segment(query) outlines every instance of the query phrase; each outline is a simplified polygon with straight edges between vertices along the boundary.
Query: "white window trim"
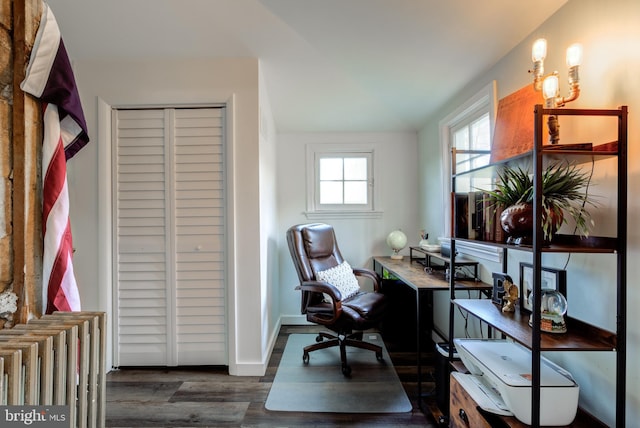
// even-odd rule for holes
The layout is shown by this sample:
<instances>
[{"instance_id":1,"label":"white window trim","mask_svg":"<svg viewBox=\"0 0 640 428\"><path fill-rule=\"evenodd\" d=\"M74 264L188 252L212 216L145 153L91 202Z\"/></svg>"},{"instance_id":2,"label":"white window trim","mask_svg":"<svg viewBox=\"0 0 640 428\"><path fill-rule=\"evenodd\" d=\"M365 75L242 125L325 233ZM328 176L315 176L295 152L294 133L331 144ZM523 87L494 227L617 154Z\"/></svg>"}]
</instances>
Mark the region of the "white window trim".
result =
<instances>
[{"instance_id":1,"label":"white window trim","mask_svg":"<svg viewBox=\"0 0 640 428\"><path fill-rule=\"evenodd\" d=\"M376 149L375 144L357 143L347 143L343 144L306 144L306 175L307 205L304 214L308 219L315 220L322 219L377 218L381 218L383 213L375 208L380 207L380 195L378 182L379 160L375 155ZM355 209L351 208L345 209L320 209L316 204L316 193L317 189L316 182L316 154L324 154L326 153L347 154L360 153L370 155L372 159L372 170L370 175L370 179L373 187L371 204L365 209Z\"/></svg>"},{"instance_id":2,"label":"white window trim","mask_svg":"<svg viewBox=\"0 0 640 428\"><path fill-rule=\"evenodd\" d=\"M445 237L451 236L451 154L451 141L452 129L462 121L473 115L477 115L479 111L489 111L491 141L493 139L497 106L497 88L496 81L492 81L483 88L466 102L448 115L439 122L442 163L442 181L444 185L443 197L444 217L443 215ZM502 249L477 242L456 241L456 250L461 253L497 262L502 262ZM449 237L444 240L449 241Z\"/></svg>"}]
</instances>

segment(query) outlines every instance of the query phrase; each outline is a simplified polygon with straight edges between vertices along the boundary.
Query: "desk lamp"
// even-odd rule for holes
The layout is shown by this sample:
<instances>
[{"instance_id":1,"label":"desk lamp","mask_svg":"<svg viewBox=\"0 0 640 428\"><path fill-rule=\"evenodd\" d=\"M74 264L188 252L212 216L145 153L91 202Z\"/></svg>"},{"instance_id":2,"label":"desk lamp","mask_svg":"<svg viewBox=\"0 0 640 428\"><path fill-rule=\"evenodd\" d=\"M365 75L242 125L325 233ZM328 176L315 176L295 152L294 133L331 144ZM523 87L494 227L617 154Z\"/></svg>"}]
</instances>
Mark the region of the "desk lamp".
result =
<instances>
[{"instance_id":1,"label":"desk lamp","mask_svg":"<svg viewBox=\"0 0 640 428\"><path fill-rule=\"evenodd\" d=\"M548 109L562 107L567 103L575 100L580 96L579 73L579 67L582 61L582 47L579 43L572 44L567 50L566 57L566 61L568 68L569 95L566 97L559 96L559 89L558 72L556 71L546 76L544 74L544 62L547 52L547 40L542 38L535 41L532 48L532 59L534 67L532 71L534 77L533 86L536 91L542 91L545 101L545 107ZM559 128L557 116L551 114L548 119L549 133L549 140L551 144L557 144L559 140Z\"/></svg>"}]
</instances>

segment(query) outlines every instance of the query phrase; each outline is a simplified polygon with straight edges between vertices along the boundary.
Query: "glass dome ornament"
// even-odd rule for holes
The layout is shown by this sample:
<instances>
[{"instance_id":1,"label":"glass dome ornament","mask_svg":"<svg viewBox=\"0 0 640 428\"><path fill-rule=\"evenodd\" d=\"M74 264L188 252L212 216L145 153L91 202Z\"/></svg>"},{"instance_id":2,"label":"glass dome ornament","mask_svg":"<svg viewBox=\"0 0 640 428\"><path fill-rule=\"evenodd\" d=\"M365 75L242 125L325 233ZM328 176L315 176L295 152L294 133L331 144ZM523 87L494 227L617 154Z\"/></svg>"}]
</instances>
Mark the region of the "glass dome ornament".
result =
<instances>
[{"instance_id":1,"label":"glass dome ornament","mask_svg":"<svg viewBox=\"0 0 640 428\"><path fill-rule=\"evenodd\" d=\"M398 253L407 246L407 236L400 230L394 230L387 236L386 243L393 251L391 258L395 260L400 260L404 257Z\"/></svg>"},{"instance_id":2,"label":"glass dome ornament","mask_svg":"<svg viewBox=\"0 0 640 428\"><path fill-rule=\"evenodd\" d=\"M554 289L542 289L541 304L541 321L540 330L545 332L554 333L567 333L567 328L564 318L568 306L566 298L558 291ZM533 292L528 297L530 306L533 307ZM532 326L533 324L532 320L533 314L529 318L529 325Z\"/></svg>"}]
</instances>

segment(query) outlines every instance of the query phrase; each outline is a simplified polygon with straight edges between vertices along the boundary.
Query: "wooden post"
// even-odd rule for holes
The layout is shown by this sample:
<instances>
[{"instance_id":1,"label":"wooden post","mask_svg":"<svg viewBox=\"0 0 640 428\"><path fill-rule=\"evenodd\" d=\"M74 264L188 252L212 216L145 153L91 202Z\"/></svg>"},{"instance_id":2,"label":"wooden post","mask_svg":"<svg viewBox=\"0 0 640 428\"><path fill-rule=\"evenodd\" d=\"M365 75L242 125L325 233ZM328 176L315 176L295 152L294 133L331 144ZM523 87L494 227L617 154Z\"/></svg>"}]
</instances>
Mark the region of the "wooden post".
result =
<instances>
[{"instance_id":1,"label":"wooden post","mask_svg":"<svg viewBox=\"0 0 640 428\"><path fill-rule=\"evenodd\" d=\"M12 198L12 155L13 151L11 145L12 123L13 56L12 37L13 27L12 4L10 0L0 0L0 293L12 286L13 278L13 243L12 220L13 205Z\"/></svg>"},{"instance_id":2,"label":"wooden post","mask_svg":"<svg viewBox=\"0 0 640 428\"><path fill-rule=\"evenodd\" d=\"M41 213L42 199L41 172L42 114L39 102L23 92L20 88L35 38L43 8L42 0L13 0L13 71L13 136L13 245L14 267L13 290L18 296L18 309L14 322L25 323L29 318L41 316L42 303L42 236Z\"/></svg>"}]
</instances>

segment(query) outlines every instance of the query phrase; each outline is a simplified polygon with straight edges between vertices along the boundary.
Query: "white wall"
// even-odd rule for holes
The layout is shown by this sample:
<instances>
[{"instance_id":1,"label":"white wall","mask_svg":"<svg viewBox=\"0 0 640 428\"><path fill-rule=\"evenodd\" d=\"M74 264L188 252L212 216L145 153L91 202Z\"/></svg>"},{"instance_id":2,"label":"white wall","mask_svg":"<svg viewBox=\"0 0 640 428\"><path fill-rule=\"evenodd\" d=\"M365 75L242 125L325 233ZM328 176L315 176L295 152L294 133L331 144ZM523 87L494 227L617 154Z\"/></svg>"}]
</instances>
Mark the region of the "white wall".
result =
<instances>
[{"instance_id":1,"label":"white wall","mask_svg":"<svg viewBox=\"0 0 640 428\"><path fill-rule=\"evenodd\" d=\"M262 349L263 355L269 356L278 334L280 317L279 292L278 247L277 188L277 156L276 133L268 96L263 81L263 73L259 74L259 123L260 181L260 215L261 229L260 246L262 277L261 297Z\"/></svg>"},{"instance_id":2,"label":"white wall","mask_svg":"<svg viewBox=\"0 0 640 428\"><path fill-rule=\"evenodd\" d=\"M105 310L112 316L111 298L112 284L110 266L110 201L109 164L110 148L108 107L160 105L185 106L197 104L226 103L229 108L228 146L230 151L227 165L230 190L227 195L228 204L229 294L230 356L229 365L231 374L259 375L264 373L268 357L266 350L267 333L262 327L264 288L260 242L261 233L259 171L258 62L255 58L233 59L164 61L78 61L74 68L92 142L70 162L69 176L71 215L75 248L75 268L84 310Z\"/></svg>"},{"instance_id":3,"label":"white wall","mask_svg":"<svg viewBox=\"0 0 640 428\"><path fill-rule=\"evenodd\" d=\"M492 80L496 79L499 99L532 82L527 70L531 68L530 50L532 42L540 36L548 40L548 57L544 68L560 71L562 95L567 93L564 53L568 45L578 40L584 47L584 60L581 68L582 92L579 99L567 106L578 108L612 108L629 104L628 203L629 219L627 276L628 280L627 389L626 402L628 426L633 426L640 416L639 366L635 363L640 355L639 314L635 311L640 299L639 281L640 267L637 263L640 247L640 236L636 225L640 220L638 175L640 171L640 151L638 147L640 82L637 76L640 64L640 25L640 3L636 0L618 0L604 3L598 0L571 0L490 70L477 78L447 103L420 131L420 146L421 172L421 191L420 219L432 230L443 230L438 205L428 202L442 200L441 190L429 183L439 179L440 146L434 143L438 140L438 122ZM562 269L567 262L569 313L574 317L615 331L615 259L611 256L594 256L573 254L569 260L566 256L544 256L543 265ZM581 386L580 404L610 425L615 419L615 353L548 353L549 356L571 371ZM601 206L593 212L596 222L595 235L611 233L615 224L615 208L612 179L615 175L615 164L609 160L596 165L593 191L601 195ZM592 141L596 143L611 141L611 123L605 126L599 121L582 121L579 126L563 123L561 118L560 141ZM508 273L518 279L518 263L528 257L526 253L510 252ZM448 317L439 312L436 322L444 322Z\"/></svg>"},{"instance_id":4,"label":"white wall","mask_svg":"<svg viewBox=\"0 0 640 428\"><path fill-rule=\"evenodd\" d=\"M278 211L279 227L278 242L280 277L280 306L284 324L299 323L305 320L300 314L300 293L294 290L298 280L288 249L285 235L288 228L295 224L318 221L334 225L341 252L352 266L371 267L371 255L391 255L385 241L388 234L399 227L408 236L408 245L416 245L419 241L418 232L424 227L417 221L417 135L413 133L301 133L301 134L278 134ZM306 156L305 148L307 144L333 144L338 143L375 143L375 156L380 167L379 178L375 184L379 187L381 218L369 219L331 219L309 220L303 213L306 209ZM408 247L403 253L408 254Z\"/></svg>"}]
</instances>

